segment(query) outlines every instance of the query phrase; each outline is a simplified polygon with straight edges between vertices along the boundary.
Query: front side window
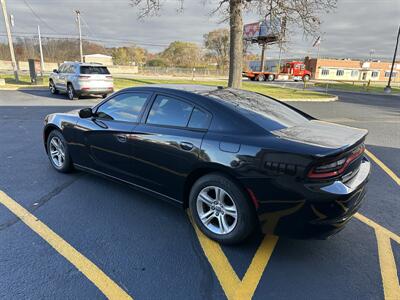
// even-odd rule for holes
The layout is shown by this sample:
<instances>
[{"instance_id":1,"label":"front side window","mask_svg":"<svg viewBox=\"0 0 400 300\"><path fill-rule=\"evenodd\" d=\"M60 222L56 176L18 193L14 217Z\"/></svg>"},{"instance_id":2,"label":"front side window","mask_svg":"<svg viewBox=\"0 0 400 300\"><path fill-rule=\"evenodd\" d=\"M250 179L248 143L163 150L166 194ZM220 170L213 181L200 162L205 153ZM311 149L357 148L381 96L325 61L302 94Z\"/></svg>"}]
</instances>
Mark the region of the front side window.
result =
<instances>
[{"instance_id":1,"label":"front side window","mask_svg":"<svg viewBox=\"0 0 400 300\"><path fill-rule=\"evenodd\" d=\"M193 106L187 103L168 96L158 95L155 100L149 113L147 120L147 124L162 125L171 126L186 127L187 125L193 109Z\"/></svg>"},{"instance_id":2,"label":"front side window","mask_svg":"<svg viewBox=\"0 0 400 300\"><path fill-rule=\"evenodd\" d=\"M130 122L138 122L140 114L150 94L144 93L122 93L124 94L119 94L104 103L97 109L96 116L101 119L110 120Z\"/></svg>"},{"instance_id":3,"label":"front side window","mask_svg":"<svg viewBox=\"0 0 400 300\"><path fill-rule=\"evenodd\" d=\"M59 70L58 68L59 73L64 73L68 65L64 64L62 64L59 68Z\"/></svg>"}]
</instances>

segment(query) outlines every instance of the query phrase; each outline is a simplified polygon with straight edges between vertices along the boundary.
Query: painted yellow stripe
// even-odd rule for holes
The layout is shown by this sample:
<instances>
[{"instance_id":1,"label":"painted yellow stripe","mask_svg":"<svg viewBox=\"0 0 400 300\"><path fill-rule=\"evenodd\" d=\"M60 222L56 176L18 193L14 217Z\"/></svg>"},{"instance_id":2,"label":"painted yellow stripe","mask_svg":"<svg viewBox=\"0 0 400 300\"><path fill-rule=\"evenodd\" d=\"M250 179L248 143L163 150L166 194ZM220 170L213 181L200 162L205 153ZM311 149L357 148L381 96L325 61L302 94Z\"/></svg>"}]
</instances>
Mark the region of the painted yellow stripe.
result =
<instances>
[{"instance_id":1,"label":"painted yellow stripe","mask_svg":"<svg viewBox=\"0 0 400 300\"><path fill-rule=\"evenodd\" d=\"M2 191L0 191L0 202L14 214L32 230L36 233L79 270L109 299L133 299L128 294L111 279L99 268L93 263L74 248L53 231L46 225L39 220L27 210L8 196Z\"/></svg>"},{"instance_id":2,"label":"painted yellow stripe","mask_svg":"<svg viewBox=\"0 0 400 300\"><path fill-rule=\"evenodd\" d=\"M263 273L269 261L273 251L278 241L278 237L269 235L270 236L265 236L252 261L244 277L243 278L236 296L236 299L252 299L253 296Z\"/></svg>"},{"instance_id":3,"label":"painted yellow stripe","mask_svg":"<svg viewBox=\"0 0 400 300\"><path fill-rule=\"evenodd\" d=\"M365 153L378 165L399 185L400 185L400 178L389 168L379 159L372 153L370 151L366 150L365 149Z\"/></svg>"},{"instance_id":4,"label":"painted yellow stripe","mask_svg":"<svg viewBox=\"0 0 400 300\"><path fill-rule=\"evenodd\" d=\"M391 245L390 238L382 230L377 228L375 231L377 240L378 248L378 253L381 271L382 281L384 292L385 299L390 300L400 300L400 290L399 279L397 273L396 265Z\"/></svg>"},{"instance_id":5,"label":"painted yellow stripe","mask_svg":"<svg viewBox=\"0 0 400 300\"><path fill-rule=\"evenodd\" d=\"M210 264L213 269L220 284L226 296L230 300L251 300L267 265L279 238L275 236L265 236L261 244L255 254L250 265L247 270L242 280L239 279L219 244L205 236L198 228L192 219L191 215L188 213L190 221L191 221L202 248Z\"/></svg>"},{"instance_id":6,"label":"painted yellow stripe","mask_svg":"<svg viewBox=\"0 0 400 300\"><path fill-rule=\"evenodd\" d=\"M378 230L385 234L389 237L395 241L400 244L400 236L393 232L387 229L379 224L364 216L359 213L357 213L353 216L355 217L361 221L368 225L376 230Z\"/></svg>"},{"instance_id":7,"label":"painted yellow stripe","mask_svg":"<svg viewBox=\"0 0 400 300\"><path fill-rule=\"evenodd\" d=\"M191 220L196 233L203 250L218 279L223 290L228 299L235 299L237 288L240 284L240 280L236 274L227 258L224 253L219 244L206 237L198 228L195 223Z\"/></svg>"}]
</instances>

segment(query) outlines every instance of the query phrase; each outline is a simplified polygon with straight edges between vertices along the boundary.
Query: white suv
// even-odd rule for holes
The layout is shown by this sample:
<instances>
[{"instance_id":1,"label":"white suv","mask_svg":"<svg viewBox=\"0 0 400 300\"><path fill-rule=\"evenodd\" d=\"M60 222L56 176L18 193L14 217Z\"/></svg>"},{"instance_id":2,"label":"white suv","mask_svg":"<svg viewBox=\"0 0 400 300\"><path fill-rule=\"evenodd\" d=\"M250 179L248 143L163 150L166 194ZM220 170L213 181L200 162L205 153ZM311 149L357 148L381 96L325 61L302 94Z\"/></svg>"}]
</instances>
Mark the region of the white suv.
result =
<instances>
[{"instance_id":1,"label":"white suv","mask_svg":"<svg viewBox=\"0 0 400 300\"><path fill-rule=\"evenodd\" d=\"M114 89L113 84L113 79L107 67L100 64L73 62L64 62L57 71L56 69L50 74L49 81L49 88L52 94L56 94L60 92L66 92L69 100L78 99L81 95L99 94L106 98L107 94L112 93Z\"/></svg>"}]
</instances>

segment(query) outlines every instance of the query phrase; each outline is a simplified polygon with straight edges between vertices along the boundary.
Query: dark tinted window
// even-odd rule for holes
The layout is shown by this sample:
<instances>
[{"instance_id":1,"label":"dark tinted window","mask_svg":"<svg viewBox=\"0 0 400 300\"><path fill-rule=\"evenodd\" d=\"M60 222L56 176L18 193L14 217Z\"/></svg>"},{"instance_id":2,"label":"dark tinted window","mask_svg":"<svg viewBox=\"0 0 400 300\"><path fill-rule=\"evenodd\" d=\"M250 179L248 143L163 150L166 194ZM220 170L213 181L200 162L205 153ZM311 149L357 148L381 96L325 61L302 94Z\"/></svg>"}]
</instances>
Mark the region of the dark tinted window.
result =
<instances>
[{"instance_id":1,"label":"dark tinted window","mask_svg":"<svg viewBox=\"0 0 400 300\"><path fill-rule=\"evenodd\" d=\"M195 108L192 113L188 126L188 127L192 128L203 129L207 129L209 125L211 117L211 115L200 110L196 108Z\"/></svg>"},{"instance_id":2,"label":"dark tinted window","mask_svg":"<svg viewBox=\"0 0 400 300\"><path fill-rule=\"evenodd\" d=\"M306 116L287 106L266 96L252 92L227 88L229 89L223 89L212 91L208 95L224 101L226 105L228 105L233 109L237 111L262 127L268 131L277 130L294 126L310 121Z\"/></svg>"},{"instance_id":3,"label":"dark tinted window","mask_svg":"<svg viewBox=\"0 0 400 300\"><path fill-rule=\"evenodd\" d=\"M125 93L117 95L106 102L99 107L97 111L97 117L104 119L131 122L137 122L141 111L149 95L145 93Z\"/></svg>"},{"instance_id":4,"label":"dark tinted window","mask_svg":"<svg viewBox=\"0 0 400 300\"><path fill-rule=\"evenodd\" d=\"M193 106L183 101L178 100L170 97L159 95L155 100L148 116L147 123L152 124L162 125L177 126L183 127L187 126L191 113L193 109Z\"/></svg>"},{"instance_id":5,"label":"dark tinted window","mask_svg":"<svg viewBox=\"0 0 400 300\"><path fill-rule=\"evenodd\" d=\"M80 73L83 74L110 74L108 70L105 66L81 66L80 69Z\"/></svg>"}]
</instances>

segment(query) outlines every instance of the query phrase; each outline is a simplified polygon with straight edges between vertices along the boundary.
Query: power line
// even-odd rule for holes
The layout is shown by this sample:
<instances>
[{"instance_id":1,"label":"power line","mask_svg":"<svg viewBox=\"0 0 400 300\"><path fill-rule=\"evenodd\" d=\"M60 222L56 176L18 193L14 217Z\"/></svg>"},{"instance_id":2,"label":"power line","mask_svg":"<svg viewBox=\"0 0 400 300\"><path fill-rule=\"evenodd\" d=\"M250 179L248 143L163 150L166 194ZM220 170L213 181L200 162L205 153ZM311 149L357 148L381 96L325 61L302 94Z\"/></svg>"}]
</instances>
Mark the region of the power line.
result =
<instances>
[{"instance_id":1,"label":"power line","mask_svg":"<svg viewBox=\"0 0 400 300\"><path fill-rule=\"evenodd\" d=\"M90 36L93 36L93 33L91 29L86 21L86 20L81 13L81 19L85 25L89 32Z\"/></svg>"},{"instance_id":2,"label":"power line","mask_svg":"<svg viewBox=\"0 0 400 300\"><path fill-rule=\"evenodd\" d=\"M35 12L31 6L27 1L28 0L23 0L26 5L32 13L35 16L37 20L43 23L47 28L51 30L51 31L56 33L56 31L44 20Z\"/></svg>"}]
</instances>

